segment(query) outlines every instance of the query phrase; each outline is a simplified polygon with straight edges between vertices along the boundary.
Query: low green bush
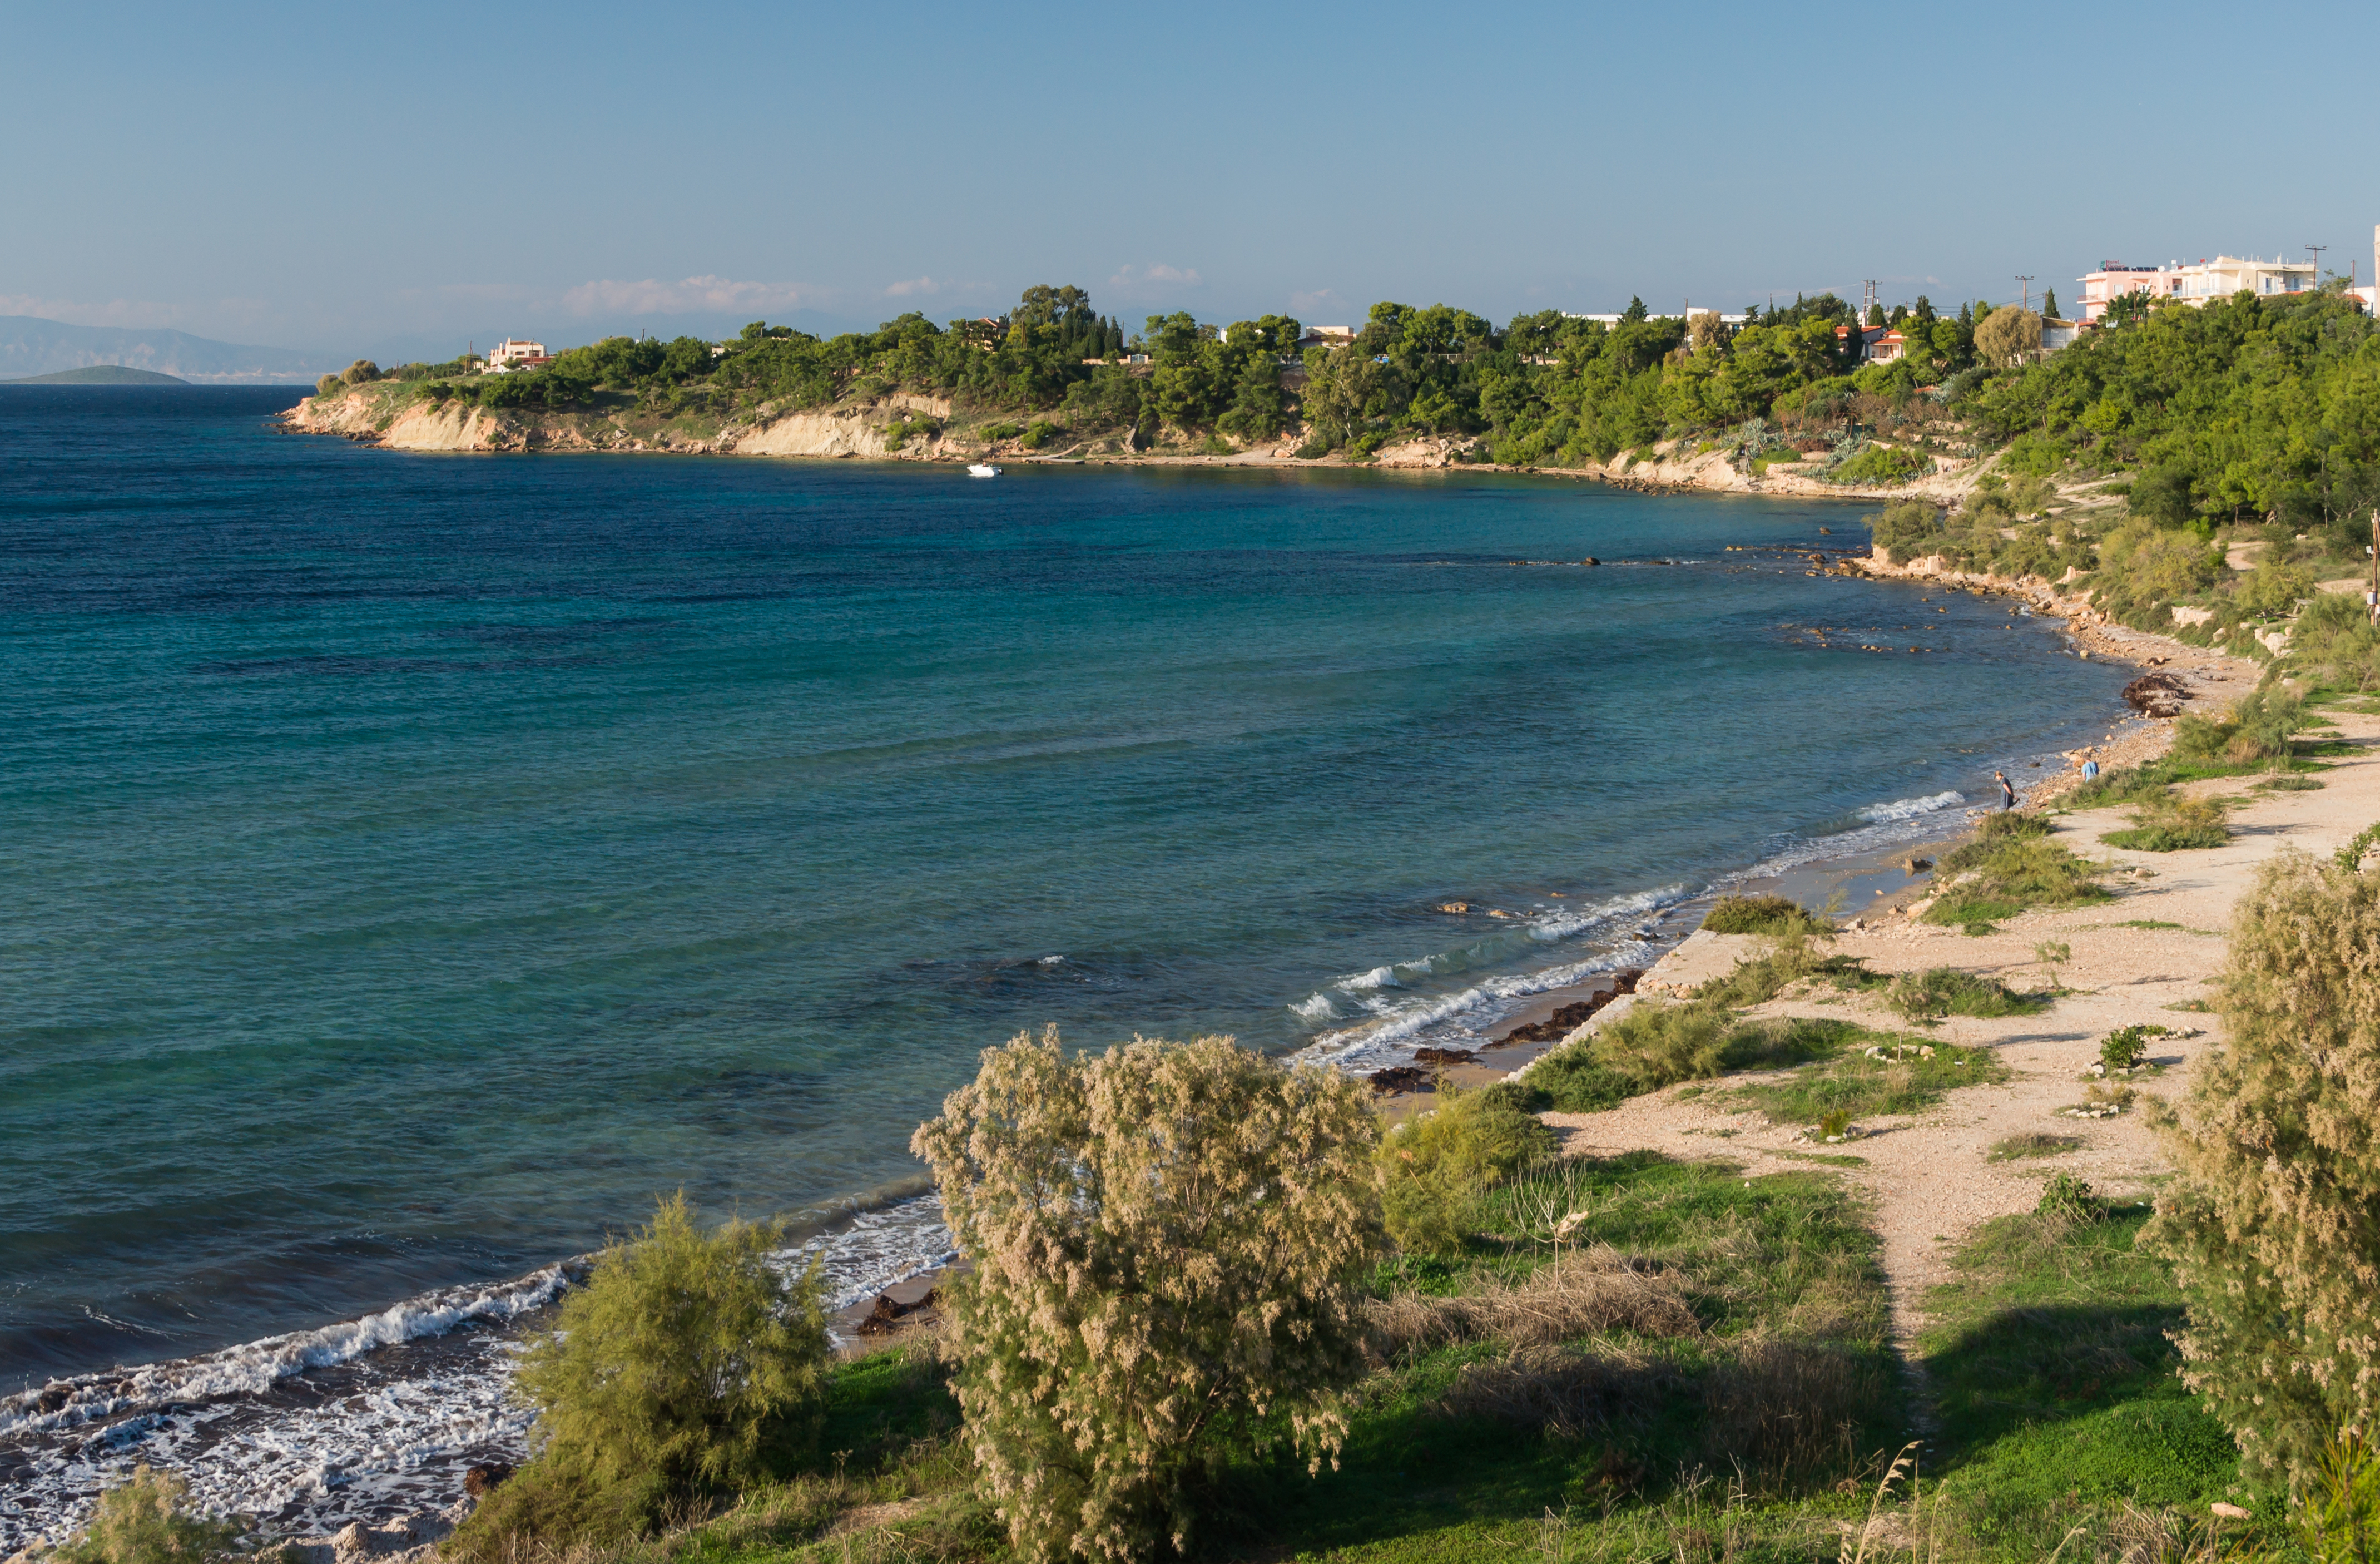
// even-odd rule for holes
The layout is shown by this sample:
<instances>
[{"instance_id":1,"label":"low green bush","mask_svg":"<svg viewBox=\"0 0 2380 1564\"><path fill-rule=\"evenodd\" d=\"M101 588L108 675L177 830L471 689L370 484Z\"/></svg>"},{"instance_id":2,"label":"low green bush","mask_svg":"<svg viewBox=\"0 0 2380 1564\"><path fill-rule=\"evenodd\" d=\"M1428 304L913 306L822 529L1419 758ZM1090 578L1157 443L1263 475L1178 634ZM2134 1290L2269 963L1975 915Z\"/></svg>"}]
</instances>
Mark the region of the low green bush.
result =
<instances>
[{"instance_id":1,"label":"low green bush","mask_svg":"<svg viewBox=\"0 0 2380 1564\"><path fill-rule=\"evenodd\" d=\"M2037 836L2024 835L1968 843L1945 859L1942 887L1923 917L1925 922L1969 927L2012 916L2034 906L2062 907L2107 898L2110 895L2098 882L2106 867L2088 862L2059 843Z\"/></svg>"},{"instance_id":2,"label":"low green bush","mask_svg":"<svg viewBox=\"0 0 2380 1564\"><path fill-rule=\"evenodd\" d=\"M2096 1219L2101 1211L2089 1182L2060 1170L2046 1181L2035 1207L2035 1215L2078 1220Z\"/></svg>"},{"instance_id":3,"label":"low green bush","mask_svg":"<svg viewBox=\"0 0 2380 1564\"><path fill-rule=\"evenodd\" d=\"M1756 896L1731 895L1720 897L1707 912L1700 928L1718 934L1785 935L1831 932L1831 924L1812 915L1789 898L1775 895Z\"/></svg>"},{"instance_id":4,"label":"low green bush","mask_svg":"<svg viewBox=\"0 0 2380 1564\"><path fill-rule=\"evenodd\" d=\"M1696 1004L1658 1004L1641 1002L1623 1016L1601 1028L1588 1044L1595 1062L1628 1081L1640 1094L1680 1081L1716 1076L1722 1071L1730 1029L1725 1012L1718 1007Z\"/></svg>"},{"instance_id":5,"label":"low green bush","mask_svg":"<svg viewBox=\"0 0 2380 1564\"><path fill-rule=\"evenodd\" d=\"M492 1564L522 1550L617 1540L650 1532L691 1496L723 1491L795 1468L808 1453L814 1418L823 1399L830 1345L820 1273L788 1277L771 1260L784 1241L781 1224L733 1221L707 1234L697 1228L693 1209L681 1195L659 1203L650 1226L602 1251L585 1284L565 1295L552 1327L531 1339L516 1380L516 1392L540 1410L533 1460L487 1498L445 1546L446 1556Z\"/></svg>"},{"instance_id":6,"label":"low green bush","mask_svg":"<svg viewBox=\"0 0 2380 1564\"><path fill-rule=\"evenodd\" d=\"M2145 1056L2149 1038L2168 1035L2170 1030L2162 1026L2136 1024L2115 1030L2101 1044L2100 1056L2103 1067L2110 1074L2128 1072L2139 1065Z\"/></svg>"},{"instance_id":7,"label":"low green bush","mask_svg":"<svg viewBox=\"0 0 2380 1564\"><path fill-rule=\"evenodd\" d=\"M1938 967L1896 978L1887 991L1886 1001L1908 1021L1925 1024L1949 1015L1986 1018L2033 1013L2046 1008L2046 1001L2016 994L2000 982L1950 967Z\"/></svg>"},{"instance_id":8,"label":"low green bush","mask_svg":"<svg viewBox=\"0 0 2380 1564\"><path fill-rule=\"evenodd\" d=\"M59 1564L193 1564L235 1556L244 1527L234 1522L212 1520L193 1513L188 1507L188 1485L182 1478L139 1464L128 1480L103 1492L81 1534L46 1557Z\"/></svg>"},{"instance_id":9,"label":"low green bush","mask_svg":"<svg viewBox=\"0 0 2380 1564\"><path fill-rule=\"evenodd\" d=\"M2099 839L2107 845L2130 850L2158 852L2210 849L2225 845L2230 838L2230 833L2223 826L2183 826L2160 824L2104 833Z\"/></svg>"},{"instance_id":10,"label":"low green bush","mask_svg":"<svg viewBox=\"0 0 2380 1564\"><path fill-rule=\"evenodd\" d=\"M1451 1254L1461 1251L1484 1192L1551 1154L1558 1145L1552 1130L1524 1107L1522 1094L1500 1084L1480 1092L1443 1088L1438 1108L1397 1126L1382 1138L1376 1155L1382 1173L1382 1210L1390 1238L1407 1254Z\"/></svg>"},{"instance_id":11,"label":"low green bush","mask_svg":"<svg viewBox=\"0 0 2380 1564\"><path fill-rule=\"evenodd\" d=\"M2101 840L2112 846L2136 850L2166 851L2220 847L2229 839L2230 833L2223 824L2224 805L2211 799L2180 800L2169 792L2150 801L2136 816L2133 828L2103 834Z\"/></svg>"}]
</instances>

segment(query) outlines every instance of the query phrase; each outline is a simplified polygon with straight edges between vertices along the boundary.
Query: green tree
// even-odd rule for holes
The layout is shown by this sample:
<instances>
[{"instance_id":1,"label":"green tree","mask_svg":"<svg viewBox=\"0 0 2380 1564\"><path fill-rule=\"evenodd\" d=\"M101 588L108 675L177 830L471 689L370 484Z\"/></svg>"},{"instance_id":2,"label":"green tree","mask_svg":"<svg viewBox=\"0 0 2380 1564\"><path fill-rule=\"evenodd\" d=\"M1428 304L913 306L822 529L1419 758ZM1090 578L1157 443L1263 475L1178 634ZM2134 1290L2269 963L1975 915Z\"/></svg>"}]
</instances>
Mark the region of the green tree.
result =
<instances>
[{"instance_id":1,"label":"green tree","mask_svg":"<svg viewBox=\"0 0 2380 1564\"><path fill-rule=\"evenodd\" d=\"M2380 1276L2380 1155L2371 1132L2380 1108L2380 881L2288 851L2269 862L2235 913L2228 967L2216 992L2228 1042L2200 1059L2180 1112L2159 1122L2179 1171L2140 1243L2170 1258L2189 1305L2182 1377L2235 1435L2249 1470L2304 1488L2316 1483L2325 1445L2343 1428L2371 1429L2380 1411L2380 1338L2372 1327L2372 1296Z\"/></svg>"},{"instance_id":2,"label":"green tree","mask_svg":"<svg viewBox=\"0 0 2380 1564\"><path fill-rule=\"evenodd\" d=\"M789 1277L772 1258L785 1241L782 1223L733 1221L706 1234L696 1226L694 1210L681 1195L659 1202L652 1221L629 1240L606 1246L585 1284L565 1295L553 1326L531 1339L516 1382L518 1393L538 1409L536 1467L497 1491L520 1502L491 1505L479 1531L499 1531L536 1510L538 1496L563 1493L551 1508L597 1534L641 1529L674 1495L738 1485L758 1479L796 1449L824 1393L829 1342L819 1269Z\"/></svg>"},{"instance_id":3,"label":"green tree","mask_svg":"<svg viewBox=\"0 0 2380 1564\"><path fill-rule=\"evenodd\" d=\"M955 1386L977 1463L1021 1557L1144 1558L1164 1539L1180 1551L1193 1522L1188 1477L1209 1452L1269 1444L1283 1431L1315 1469L1342 1447L1348 1426L1336 1397L1364 1373L1359 1284L1381 1242L1378 1185L1369 1162L1378 1130L1360 1087L1341 1073L1314 1066L1285 1070L1216 1036L1181 1045L1138 1038L1094 1057L1068 1058L1053 1030L986 1051L977 1081L951 1095L912 1142L932 1167L954 1240L975 1268L952 1287L947 1342L962 1362Z\"/></svg>"},{"instance_id":4,"label":"green tree","mask_svg":"<svg viewBox=\"0 0 2380 1564\"><path fill-rule=\"evenodd\" d=\"M2021 306L2005 306L1991 311L1974 328L1973 344L1976 356L1985 363L2003 367L2022 361L2038 350L2042 336L2042 316Z\"/></svg>"},{"instance_id":5,"label":"green tree","mask_svg":"<svg viewBox=\"0 0 2380 1564\"><path fill-rule=\"evenodd\" d=\"M375 381L381 377L381 373L376 365L369 360L359 359L351 363L341 377L348 385L359 385Z\"/></svg>"},{"instance_id":6,"label":"green tree","mask_svg":"<svg viewBox=\"0 0 2380 1564\"><path fill-rule=\"evenodd\" d=\"M1621 315L1621 324L1634 324L1643 323L1648 319L1648 311L1640 297L1633 296L1630 304Z\"/></svg>"},{"instance_id":7,"label":"green tree","mask_svg":"<svg viewBox=\"0 0 2380 1564\"><path fill-rule=\"evenodd\" d=\"M2041 313L2046 319L2061 319L2055 293L2053 288L2045 288Z\"/></svg>"}]
</instances>

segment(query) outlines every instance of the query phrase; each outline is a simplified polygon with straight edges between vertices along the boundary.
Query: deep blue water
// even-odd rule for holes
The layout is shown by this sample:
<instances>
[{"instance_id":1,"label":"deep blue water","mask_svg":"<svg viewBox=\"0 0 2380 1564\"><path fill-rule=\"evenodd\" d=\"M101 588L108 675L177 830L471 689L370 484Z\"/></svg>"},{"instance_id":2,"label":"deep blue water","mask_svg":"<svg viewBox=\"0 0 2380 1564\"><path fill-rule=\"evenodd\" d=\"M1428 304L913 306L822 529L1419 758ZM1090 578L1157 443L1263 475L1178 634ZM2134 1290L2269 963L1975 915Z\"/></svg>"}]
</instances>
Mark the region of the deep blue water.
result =
<instances>
[{"instance_id":1,"label":"deep blue water","mask_svg":"<svg viewBox=\"0 0 2380 1564\"><path fill-rule=\"evenodd\" d=\"M1216 1030L1278 1052L1372 1028L1378 1046L1490 1023L1509 998L1622 950L1662 902L1895 801L1963 788L2113 713L2120 670L2065 654L2051 629L1978 599L1809 574L1789 547L1858 544L1857 507L1630 495L1565 481L1493 476L1067 468L973 482L948 468L668 458L411 456L271 432L286 391L0 390L0 1388L345 1318L436 1284L503 1277L591 1245L669 1189L746 1212L802 1207L915 1181L906 1137L990 1043L1053 1020L1074 1045ZM1453 898L1521 914L1503 923L1433 910Z\"/></svg>"}]
</instances>

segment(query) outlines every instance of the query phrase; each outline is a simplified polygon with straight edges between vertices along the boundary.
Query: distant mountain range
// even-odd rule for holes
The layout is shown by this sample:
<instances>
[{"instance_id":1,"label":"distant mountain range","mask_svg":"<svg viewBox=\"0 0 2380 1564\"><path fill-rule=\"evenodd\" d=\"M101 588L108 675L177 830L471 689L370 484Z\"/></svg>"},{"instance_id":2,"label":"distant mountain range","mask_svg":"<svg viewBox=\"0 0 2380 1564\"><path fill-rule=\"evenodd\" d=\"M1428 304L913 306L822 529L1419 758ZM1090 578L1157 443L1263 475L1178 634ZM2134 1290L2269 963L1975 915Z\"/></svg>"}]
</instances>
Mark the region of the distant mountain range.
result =
<instances>
[{"instance_id":1,"label":"distant mountain range","mask_svg":"<svg viewBox=\"0 0 2380 1564\"><path fill-rule=\"evenodd\" d=\"M103 364L41 374L0 380L0 385L188 385L192 382L169 374L113 364Z\"/></svg>"},{"instance_id":2,"label":"distant mountain range","mask_svg":"<svg viewBox=\"0 0 2380 1564\"><path fill-rule=\"evenodd\" d=\"M0 315L0 380L18 380L103 365L149 371L199 384L310 384L321 375L345 367L301 350L222 343L171 330L81 326L34 317Z\"/></svg>"}]
</instances>

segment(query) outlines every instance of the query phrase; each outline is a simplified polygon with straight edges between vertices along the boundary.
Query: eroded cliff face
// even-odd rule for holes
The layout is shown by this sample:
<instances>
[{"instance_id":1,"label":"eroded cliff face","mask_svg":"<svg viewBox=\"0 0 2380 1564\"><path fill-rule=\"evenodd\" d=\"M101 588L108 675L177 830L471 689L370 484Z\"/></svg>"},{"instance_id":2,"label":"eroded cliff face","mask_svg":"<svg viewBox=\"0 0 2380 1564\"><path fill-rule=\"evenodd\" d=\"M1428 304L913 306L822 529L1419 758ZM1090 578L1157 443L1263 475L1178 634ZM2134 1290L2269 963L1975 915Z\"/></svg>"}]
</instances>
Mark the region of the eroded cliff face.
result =
<instances>
[{"instance_id":1,"label":"eroded cliff face","mask_svg":"<svg viewBox=\"0 0 2380 1564\"><path fill-rule=\"evenodd\" d=\"M885 427L899 409L946 419L952 410L946 399L905 394L851 407L803 410L703 430L651 417L409 403L393 409L388 390L360 386L334 398L308 398L284 415L284 426L297 432L339 435L402 450L462 452L581 451L651 451L740 456L930 459L949 456L939 438L914 433L898 450L891 447Z\"/></svg>"}]
</instances>

